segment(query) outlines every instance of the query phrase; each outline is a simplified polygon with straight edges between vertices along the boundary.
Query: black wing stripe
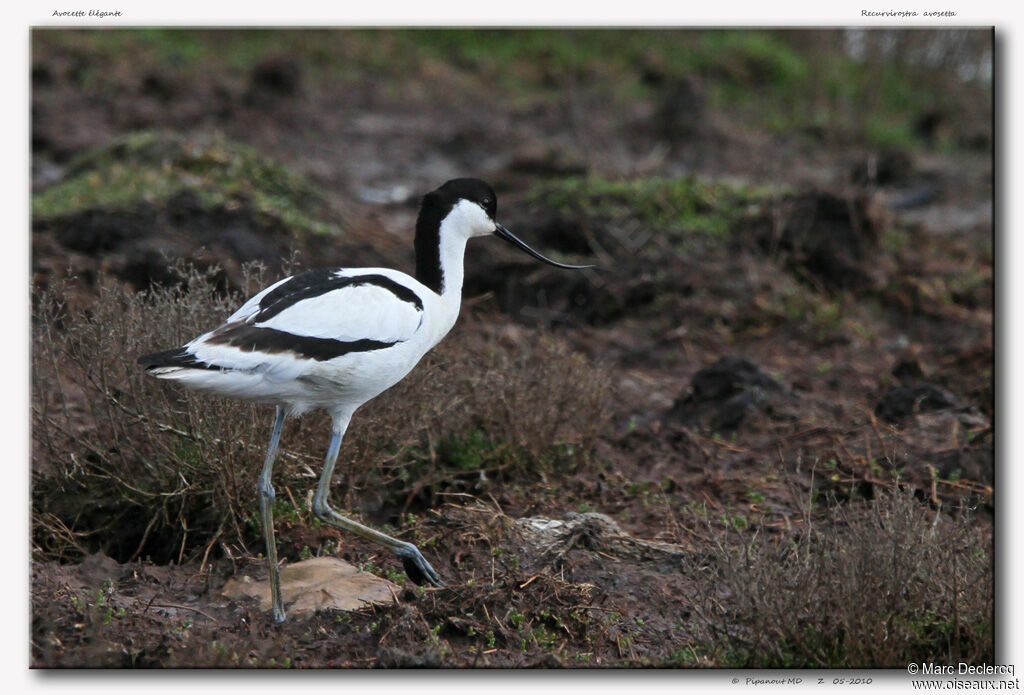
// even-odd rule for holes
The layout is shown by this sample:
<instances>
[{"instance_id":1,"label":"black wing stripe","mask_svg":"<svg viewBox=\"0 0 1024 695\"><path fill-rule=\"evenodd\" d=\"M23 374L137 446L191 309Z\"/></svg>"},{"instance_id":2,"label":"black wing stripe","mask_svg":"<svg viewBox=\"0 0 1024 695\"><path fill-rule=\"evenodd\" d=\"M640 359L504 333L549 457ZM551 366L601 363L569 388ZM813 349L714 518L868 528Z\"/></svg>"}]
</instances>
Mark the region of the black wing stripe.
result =
<instances>
[{"instance_id":1,"label":"black wing stripe","mask_svg":"<svg viewBox=\"0 0 1024 695\"><path fill-rule=\"evenodd\" d=\"M346 277L336 277L336 270L314 270L295 276L263 297L260 302L260 311L251 319L257 323L264 322L303 300L319 296L334 290L351 286L372 285L381 287L389 291L402 301L413 304L418 311L423 311L423 304L421 299L414 291L387 277L375 274Z\"/></svg>"},{"instance_id":2,"label":"black wing stripe","mask_svg":"<svg viewBox=\"0 0 1024 695\"><path fill-rule=\"evenodd\" d=\"M271 354L290 353L296 357L324 361L350 353L371 351L390 347L401 341L387 342L368 339L361 339L350 341L296 335L288 332L239 322L226 325L216 331L205 341L209 344L230 346L245 351Z\"/></svg>"},{"instance_id":3,"label":"black wing stripe","mask_svg":"<svg viewBox=\"0 0 1024 695\"><path fill-rule=\"evenodd\" d=\"M183 367L197 369L220 369L220 367L199 360L182 346L171 350L163 351L143 356L138 359L138 363L144 366L147 370L160 367Z\"/></svg>"},{"instance_id":4,"label":"black wing stripe","mask_svg":"<svg viewBox=\"0 0 1024 695\"><path fill-rule=\"evenodd\" d=\"M333 279L340 269L318 269L308 271L292 277L265 295L260 302L260 310L264 310L279 301L286 298L293 293L299 292L323 285Z\"/></svg>"}]
</instances>

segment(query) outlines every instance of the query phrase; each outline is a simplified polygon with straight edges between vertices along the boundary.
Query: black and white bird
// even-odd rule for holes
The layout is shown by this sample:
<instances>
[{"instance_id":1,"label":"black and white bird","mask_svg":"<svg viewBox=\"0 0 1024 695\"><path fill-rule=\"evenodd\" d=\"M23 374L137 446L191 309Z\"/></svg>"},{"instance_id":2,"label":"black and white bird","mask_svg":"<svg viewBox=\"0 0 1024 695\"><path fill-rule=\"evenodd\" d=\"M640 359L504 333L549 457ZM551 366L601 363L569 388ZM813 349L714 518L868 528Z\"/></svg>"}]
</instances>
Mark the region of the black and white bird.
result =
<instances>
[{"instance_id":1,"label":"black and white bird","mask_svg":"<svg viewBox=\"0 0 1024 695\"><path fill-rule=\"evenodd\" d=\"M394 538L337 514L328 503L330 484L342 438L356 409L401 380L452 328L460 311L465 247L470 238L494 234L540 260L560 268L577 269L591 266L564 265L542 256L495 221L496 197L490 186L476 178L453 179L422 198L415 231L416 277L388 268L329 269L313 270L280 280L249 299L220 326L181 347L138 358L148 374L201 391L275 405L276 418L257 489L268 558L274 621L284 621L272 513L272 470L285 418L316 408L327 409L333 420L331 439L312 507L320 521L349 531L392 550L402 560L407 576L418 584L443 585L437 573L413 544Z\"/></svg>"}]
</instances>

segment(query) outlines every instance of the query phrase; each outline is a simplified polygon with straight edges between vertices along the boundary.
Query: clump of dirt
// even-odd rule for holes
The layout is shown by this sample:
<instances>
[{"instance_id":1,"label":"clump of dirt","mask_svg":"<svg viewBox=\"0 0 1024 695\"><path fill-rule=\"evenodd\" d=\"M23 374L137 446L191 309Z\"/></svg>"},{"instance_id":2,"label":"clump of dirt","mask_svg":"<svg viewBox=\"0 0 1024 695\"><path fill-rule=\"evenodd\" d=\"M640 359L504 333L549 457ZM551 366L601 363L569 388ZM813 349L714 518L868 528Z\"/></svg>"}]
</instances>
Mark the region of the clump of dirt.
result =
<instances>
[{"instance_id":1,"label":"clump of dirt","mask_svg":"<svg viewBox=\"0 0 1024 695\"><path fill-rule=\"evenodd\" d=\"M697 80L689 76L685 76L673 81L664 91L654 117L655 130L672 144L682 144L691 142L708 128L706 117L706 98Z\"/></svg>"},{"instance_id":2,"label":"clump of dirt","mask_svg":"<svg viewBox=\"0 0 1024 695\"><path fill-rule=\"evenodd\" d=\"M783 197L742 221L742 228L762 249L815 282L829 288L848 289L880 286L885 277L885 264L880 262L879 244L887 221L873 208L870 200L864 193L848 196L826 191L804 193Z\"/></svg>"},{"instance_id":3,"label":"clump of dirt","mask_svg":"<svg viewBox=\"0 0 1024 695\"><path fill-rule=\"evenodd\" d=\"M245 95L246 102L250 105L265 106L273 103L278 100L292 97L300 92L302 85L302 71L300 65L289 58L280 56L267 59L259 63L252 69L249 87Z\"/></svg>"},{"instance_id":4,"label":"clump of dirt","mask_svg":"<svg viewBox=\"0 0 1024 695\"><path fill-rule=\"evenodd\" d=\"M897 423L918 413L957 409L964 407L963 401L946 389L934 384L924 383L919 383L914 385L894 387L885 392L875 409L875 414L889 422Z\"/></svg>"},{"instance_id":5,"label":"clump of dirt","mask_svg":"<svg viewBox=\"0 0 1024 695\"><path fill-rule=\"evenodd\" d=\"M751 411L768 408L772 399L776 400L787 392L786 387L763 372L755 362L743 356L726 356L697 372L692 379L689 392L678 398L664 417L665 421L679 423L690 427L697 426L725 433L737 430Z\"/></svg>"}]
</instances>

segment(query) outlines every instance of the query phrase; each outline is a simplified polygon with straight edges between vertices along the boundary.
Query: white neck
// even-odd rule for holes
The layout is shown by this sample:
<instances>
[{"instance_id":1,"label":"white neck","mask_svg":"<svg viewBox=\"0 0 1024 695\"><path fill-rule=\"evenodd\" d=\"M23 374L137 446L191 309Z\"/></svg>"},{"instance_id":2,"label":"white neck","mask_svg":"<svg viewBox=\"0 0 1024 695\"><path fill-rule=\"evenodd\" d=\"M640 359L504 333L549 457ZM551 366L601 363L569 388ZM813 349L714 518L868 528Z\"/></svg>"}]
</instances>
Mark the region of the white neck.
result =
<instances>
[{"instance_id":1,"label":"white neck","mask_svg":"<svg viewBox=\"0 0 1024 695\"><path fill-rule=\"evenodd\" d=\"M461 296L464 277L464 258L467 240L464 236L447 229L450 223L447 219L442 225L440 232L440 261L443 279L442 297L448 300L455 299L456 303L461 300Z\"/></svg>"},{"instance_id":2,"label":"white neck","mask_svg":"<svg viewBox=\"0 0 1024 695\"><path fill-rule=\"evenodd\" d=\"M456 233L447 227L453 226L457 221L449 219L442 223L440 234L440 262L443 279L443 288L440 298L440 312L436 315L435 332L435 344L449 332L457 320L461 305L464 276L464 258L467 240L463 234Z\"/></svg>"}]
</instances>

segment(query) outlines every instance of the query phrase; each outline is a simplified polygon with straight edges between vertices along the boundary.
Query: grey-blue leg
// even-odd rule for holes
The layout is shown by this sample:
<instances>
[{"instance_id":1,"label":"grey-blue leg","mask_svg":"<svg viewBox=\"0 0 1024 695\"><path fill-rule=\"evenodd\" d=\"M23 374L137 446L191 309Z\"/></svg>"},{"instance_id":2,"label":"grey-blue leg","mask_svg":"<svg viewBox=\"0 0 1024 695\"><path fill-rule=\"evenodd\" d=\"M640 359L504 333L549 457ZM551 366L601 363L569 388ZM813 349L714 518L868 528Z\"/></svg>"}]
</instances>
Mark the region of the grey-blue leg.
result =
<instances>
[{"instance_id":1,"label":"grey-blue leg","mask_svg":"<svg viewBox=\"0 0 1024 695\"><path fill-rule=\"evenodd\" d=\"M269 570L273 617L276 622L284 622L285 616L281 592L273 520L273 504L275 493L272 483L272 471L277 452L285 418L285 410L277 406L275 422L262 471L257 481L257 490L265 540Z\"/></svg>"},{"instance_id":2,"label":"grey-blue leg","mask_svg":"<svg viewBox=\"0 0 1024 695\"><path fill-rule=\"evenodd\" d=\"M323 522L348 531L368 540L379 544L393 551L402 561L407 576L417 584L429 583L435 586L445 586L437 573L413 544L396 539L352 520L343 517L330 508L328 501L330 484L343 436L349 421L349 417L336 417L324 469L320 478L313 502L313 509L316 516Z\"/></svg>"}]
</instances>

